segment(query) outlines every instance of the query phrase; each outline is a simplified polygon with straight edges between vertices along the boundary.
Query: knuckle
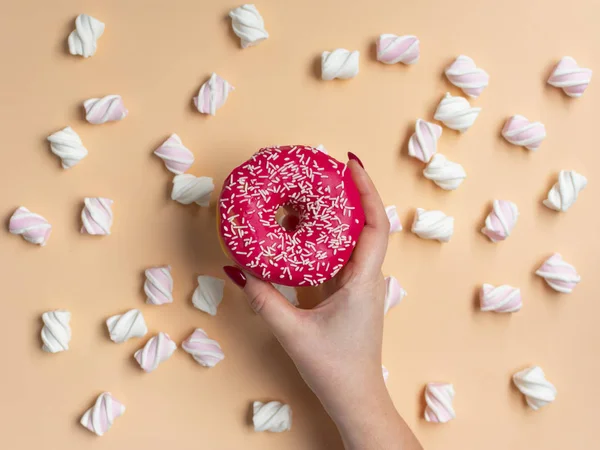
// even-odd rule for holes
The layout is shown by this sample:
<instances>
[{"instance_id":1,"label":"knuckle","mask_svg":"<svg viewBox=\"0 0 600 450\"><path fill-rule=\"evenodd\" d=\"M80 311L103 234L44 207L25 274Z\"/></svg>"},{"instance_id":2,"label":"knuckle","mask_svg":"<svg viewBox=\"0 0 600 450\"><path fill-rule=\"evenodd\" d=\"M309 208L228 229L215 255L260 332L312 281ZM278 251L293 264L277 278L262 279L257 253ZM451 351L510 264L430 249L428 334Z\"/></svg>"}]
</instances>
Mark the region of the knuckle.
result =
<instances>
[{"instance_id":1,"label":"knuckle","mask_svg":"<svg viewBox=\"0 0 600 450\"><path fill-rule=\"evenodd\" d=\"M249 302L250 306L257 314L260 313L264 306L268 300L268 296L263 292L257 292L255 293L249 297Z\"/></svg>"}]
</instances>

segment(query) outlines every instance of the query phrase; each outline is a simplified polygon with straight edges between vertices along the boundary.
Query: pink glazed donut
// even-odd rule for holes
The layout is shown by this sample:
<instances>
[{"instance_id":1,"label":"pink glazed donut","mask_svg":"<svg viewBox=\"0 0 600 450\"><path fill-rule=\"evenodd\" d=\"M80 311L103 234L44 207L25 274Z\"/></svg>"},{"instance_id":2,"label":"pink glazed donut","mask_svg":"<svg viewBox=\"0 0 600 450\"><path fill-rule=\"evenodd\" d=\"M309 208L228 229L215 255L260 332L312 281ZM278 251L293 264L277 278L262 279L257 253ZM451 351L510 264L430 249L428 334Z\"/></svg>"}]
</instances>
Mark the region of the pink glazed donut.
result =
<instances>
[{"instance_id":1,"label":"pink glazed donut","mask_svg":"<svg viewBox=\"0 0 600 450\"><path fill-rule=\"evenodd\" d=\"M364 226L365 218L358 191L345 164L312 147L298 145L263 148L247 161L232 171L225 181L218 206L218 227L223 249L237 264L259 278L270 282L289 286L318 285L334 277L349 259ZM277 218L284 210L286 215L281 221Z\"/></svg>"}]
</instances>

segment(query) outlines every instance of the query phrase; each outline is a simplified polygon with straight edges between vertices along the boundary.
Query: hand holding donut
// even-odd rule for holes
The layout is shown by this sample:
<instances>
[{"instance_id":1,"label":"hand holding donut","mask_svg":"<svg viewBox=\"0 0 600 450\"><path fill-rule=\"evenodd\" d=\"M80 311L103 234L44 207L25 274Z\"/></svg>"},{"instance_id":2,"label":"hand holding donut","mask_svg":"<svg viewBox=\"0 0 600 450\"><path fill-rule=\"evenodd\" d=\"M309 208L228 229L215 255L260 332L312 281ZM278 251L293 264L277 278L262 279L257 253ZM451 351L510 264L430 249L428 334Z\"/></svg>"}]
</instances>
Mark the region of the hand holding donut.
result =
<instances>
[{"instance_id":1,"label":"hand holding donut","mask_svg":"<svg viewBox=\"0 0 600 450\"><path fill-rule=\"evenodd\" d=\"M372 181L358 158L349 152L348 168L358 192L365 217L365 225L348 262L332 279L322 286L327 298L312 310L299 309L291 305L270 283L260 280L234 266L225 266L224 271L244 292L252 309L260 315L293 360L306 383L315 393L340 430L346 448L376 448L414 450L421 449L420 444L394 408L381 375L381 358L384 311L385 284L381 269L386 252L389 233L389 221L382 201ZM381 447L373 447L375 441Z\"/></svg>"}]
</instances>

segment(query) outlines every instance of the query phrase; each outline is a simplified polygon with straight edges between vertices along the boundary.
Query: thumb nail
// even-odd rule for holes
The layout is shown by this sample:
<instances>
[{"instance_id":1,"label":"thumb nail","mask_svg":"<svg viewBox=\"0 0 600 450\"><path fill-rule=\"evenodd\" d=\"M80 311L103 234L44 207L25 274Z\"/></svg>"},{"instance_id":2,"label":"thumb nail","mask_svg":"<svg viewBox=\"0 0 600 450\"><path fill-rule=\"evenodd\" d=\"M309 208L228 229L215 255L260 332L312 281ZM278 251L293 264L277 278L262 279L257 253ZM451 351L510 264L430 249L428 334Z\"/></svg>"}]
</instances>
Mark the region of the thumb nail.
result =
<instances>
[{"instance_id":1,"label":"thumb nail","mask_svg":"<svg viewBox=\"0 0 600 450\"><path fill-rule=\"evenodd\" d=\"M234 266L223 266L223 270L228 277L238 286L241 288L245 287L247 279L244 273L238 268Z\"/></svg>"},{"instance_id":2,"label":"thumb nail","mask_svg":"<svg viewBox=\"0 0 600 450\"><path fill-rule=\"evenodd\" d=\"M361 160L354 153L350 152L349 151L347 155L349 160L353 160L356 161L364 170L364 166Z\"/></svg>"}]
</instances>

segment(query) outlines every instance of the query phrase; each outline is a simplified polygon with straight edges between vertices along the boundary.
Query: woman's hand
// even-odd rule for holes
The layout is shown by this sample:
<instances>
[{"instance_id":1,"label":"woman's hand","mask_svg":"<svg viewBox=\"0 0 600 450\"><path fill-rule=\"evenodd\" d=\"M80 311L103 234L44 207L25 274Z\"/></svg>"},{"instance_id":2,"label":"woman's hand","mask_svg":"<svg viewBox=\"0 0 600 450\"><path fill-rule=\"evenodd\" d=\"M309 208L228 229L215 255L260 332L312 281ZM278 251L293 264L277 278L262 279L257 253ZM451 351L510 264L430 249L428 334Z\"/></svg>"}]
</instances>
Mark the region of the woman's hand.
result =
<instances>
[{"instance_id":1,"label":"woman's hand","mask_svg":"<svg viewBox=\"0 0 600 450\"><path fill-rule=\"evenodd\" d=\"M401 449L406 450L421 449L419 443L395 410L384 383L381 365L385 286L381 270L387 247L389 231L389 222L381 199L372 181L356 156L350 153L348 167L359 192L366 219L366 223L350 260L336 276L323 287L328 298L310 311L295 308L270 284L245 273L233 266L223 268L231 279L243 289L253 310L263 318L296 365L304 380L317 396L338 427L347 449Z\"/></svg>"}]
</instances>

